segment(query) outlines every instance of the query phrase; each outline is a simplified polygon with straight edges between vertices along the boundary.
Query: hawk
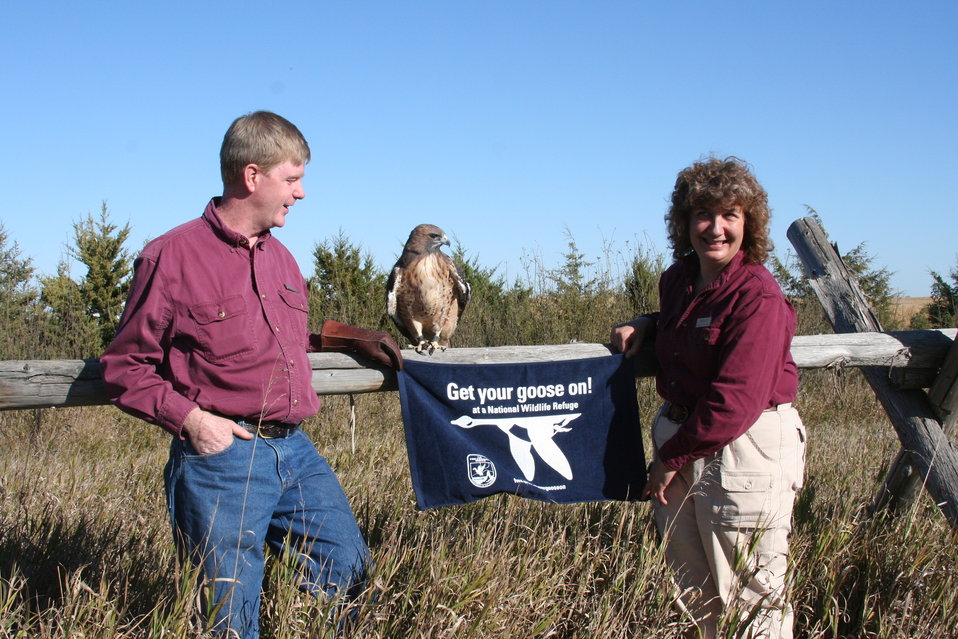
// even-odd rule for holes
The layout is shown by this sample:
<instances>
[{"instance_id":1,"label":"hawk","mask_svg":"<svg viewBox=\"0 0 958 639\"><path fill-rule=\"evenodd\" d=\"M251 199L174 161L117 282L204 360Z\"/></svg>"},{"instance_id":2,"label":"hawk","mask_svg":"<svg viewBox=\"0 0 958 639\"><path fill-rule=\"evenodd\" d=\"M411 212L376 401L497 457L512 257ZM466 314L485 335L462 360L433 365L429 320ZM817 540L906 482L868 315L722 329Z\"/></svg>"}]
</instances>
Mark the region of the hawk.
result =
<instances>
[{"instance_id":1,"label":"hawk","mask_svg":"<svg viewBox=\"0 0 958 639\"><path fill-rule=\"evenodd\" d=\"M387 311L401 333L408 338L418 354L426 350L431 353L437 348L445 350L470 297L470 287L460 266L439 249L444 245L449 246L450 242L442 229L432 224L421 224L412 230L400 256L390 274L387 284Z\"/></svg>"}]
</instances>

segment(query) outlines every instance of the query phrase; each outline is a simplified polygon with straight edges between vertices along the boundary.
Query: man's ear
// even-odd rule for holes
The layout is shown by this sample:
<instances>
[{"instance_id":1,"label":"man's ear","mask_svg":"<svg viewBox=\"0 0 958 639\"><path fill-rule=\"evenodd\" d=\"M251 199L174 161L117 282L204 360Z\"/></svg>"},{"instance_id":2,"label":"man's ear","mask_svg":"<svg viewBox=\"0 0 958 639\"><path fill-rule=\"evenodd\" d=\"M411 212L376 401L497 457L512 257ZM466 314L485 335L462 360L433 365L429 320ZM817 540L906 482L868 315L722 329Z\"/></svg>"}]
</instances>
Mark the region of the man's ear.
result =
<instances>
[{"instance_id":1,"label":"man's ear","mask_svg":"<svg viewBox=\"0 0 958 639\"><path fill-rule=\"evenodd\" d=\"M250 193L254 192L263 174L262 170L258 165L250 163L243 168L243 182L246 189Z\"/></svg>"}]
</instances>

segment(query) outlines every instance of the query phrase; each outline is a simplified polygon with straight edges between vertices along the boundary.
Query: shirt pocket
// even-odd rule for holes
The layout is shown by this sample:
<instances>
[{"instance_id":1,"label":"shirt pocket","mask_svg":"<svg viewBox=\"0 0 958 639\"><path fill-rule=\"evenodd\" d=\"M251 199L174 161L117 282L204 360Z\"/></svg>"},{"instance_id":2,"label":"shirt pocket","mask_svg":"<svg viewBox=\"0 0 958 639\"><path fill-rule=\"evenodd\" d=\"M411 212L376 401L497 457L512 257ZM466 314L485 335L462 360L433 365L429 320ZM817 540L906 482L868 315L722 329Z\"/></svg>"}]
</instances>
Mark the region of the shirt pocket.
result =
<instances>
[{"instance_id":1,"label":"shirt pocket","mask_svg":"<svg viewBox=\"0 0 958 639\"><path fill-rule=\"evenodd\" d=\"M709 326L698 329L696 337L697 342L708 347L713 347L717 344L721 332L719 328L714 326Z\"/></svg>"},{"instance_id":2,"label":"shirt pocket","mask_svg":"<svg viewBox=\"0 0 958 639\"><path fill-rule=\"evenodd\" d=\"M308 304L308 299L305 294L285 289L280 289L279 295L283 302L295 336L300 339L305 339L307 332Z\"/></svg>"},{"instance_id":3,"label":"shirt pocket","mask_svg":"<svg viewBox=\"0 0 958 639\"><path fill-rule=\"evenodd\" d=\"M691 376L701 379L710 379L714 377L720 364L718 359L719 345L722 336L720 328L715 326L709 326L688 330L684 338L683 362Z\"/></svg>"},{"instance_id":4,"label":"shirt pocket","mask_svg":"<svg viewBox=\"0 0 958 639\"><path fill-rule=\"evenodd\" d=\"M250 317L243 296L231 296L218 301L195 304L189 307L189 313L194 322L197 342L207 358L211 361L218 361L238 357L252 352L256 348L255 337L250 325Z\"/></svg>"}]
</instances>

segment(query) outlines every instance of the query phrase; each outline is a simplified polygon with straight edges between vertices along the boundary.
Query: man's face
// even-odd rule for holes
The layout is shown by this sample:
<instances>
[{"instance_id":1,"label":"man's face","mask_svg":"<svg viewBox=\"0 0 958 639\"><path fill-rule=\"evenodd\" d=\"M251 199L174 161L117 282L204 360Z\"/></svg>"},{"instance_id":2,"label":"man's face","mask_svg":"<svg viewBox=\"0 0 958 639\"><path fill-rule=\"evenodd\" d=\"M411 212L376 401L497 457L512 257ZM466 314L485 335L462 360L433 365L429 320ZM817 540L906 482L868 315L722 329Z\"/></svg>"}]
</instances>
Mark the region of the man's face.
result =
<instances>
[{"instance_id":1,"label":"man's face","mask_svg":"<svg viewBox=\"0 0 958 639\"><path fill-rule=\"evenodd\" d=\"M259 233L274 227L282 227L285 223L285 218L291 206L297 201L305 197L302 181L304 174L305 166L301 164L294 164L291 160L287 160L272 168L268 173L258 172L255 177L255 191L251 194L255 199L258 213L253 223Z\"/></svg>"}]
</instances>

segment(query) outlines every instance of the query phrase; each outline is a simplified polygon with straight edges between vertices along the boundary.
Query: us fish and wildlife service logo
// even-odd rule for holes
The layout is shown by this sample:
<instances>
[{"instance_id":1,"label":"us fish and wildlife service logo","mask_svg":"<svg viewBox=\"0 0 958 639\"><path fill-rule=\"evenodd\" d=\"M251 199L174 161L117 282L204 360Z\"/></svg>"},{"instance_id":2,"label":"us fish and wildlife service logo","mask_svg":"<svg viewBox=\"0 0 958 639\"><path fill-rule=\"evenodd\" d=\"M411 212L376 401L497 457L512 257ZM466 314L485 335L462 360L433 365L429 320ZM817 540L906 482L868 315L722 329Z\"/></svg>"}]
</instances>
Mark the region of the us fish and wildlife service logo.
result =
<instances>
[{"instance_id":1,"label":"us fish and wildlife service logo","mask_svg":"<svg viewBox=\"0 0 958 639\"><path fill-rule=\"evenodd\" d=\"M496 480L497 474L495 466L491 460L480 454L467 454L468 479L473 485L479 488L484 488L493 484Z\"/></svg>"}]
</instances>

